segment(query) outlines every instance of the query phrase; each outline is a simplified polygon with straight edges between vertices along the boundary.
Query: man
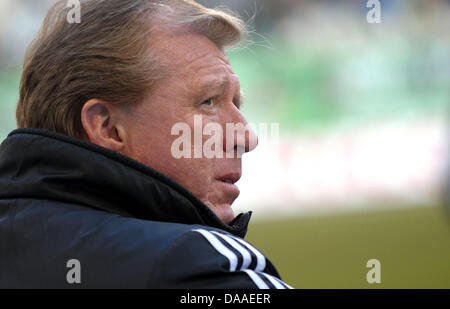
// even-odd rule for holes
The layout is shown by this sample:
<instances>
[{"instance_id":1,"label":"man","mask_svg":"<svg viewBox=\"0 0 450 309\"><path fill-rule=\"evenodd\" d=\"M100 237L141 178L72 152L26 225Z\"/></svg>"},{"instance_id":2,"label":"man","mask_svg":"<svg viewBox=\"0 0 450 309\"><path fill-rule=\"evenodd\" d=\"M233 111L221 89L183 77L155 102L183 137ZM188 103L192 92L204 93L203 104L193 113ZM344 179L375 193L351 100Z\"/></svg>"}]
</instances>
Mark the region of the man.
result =
<instances>
[{"instance_id":1,"label":"man","mask_svg":"<svg viewBox=\"0 0 450 309\"><path fill-rule=\"evenodd\" d=\"M187 288L288 288L272 264L262 253L241 238L246 234L250 213L234 216L231 205L240 193L234 184L241 176L241 154L256 147L256 138L239 109L242 102L239 80L229 64L224 48L237 44L246 35L243 23L231 14L206 8L192 1L108 0L81 0L80 23L69 23L67 17L70 12L65 1L60 1L49 11L39 34L26 55L17 111L18 130L12 132L0 147L0 288L54 287ZM226 134L211 149L217 156L198 155L199 140L190 134L181 146L190 147L194 155L178 157L173 154L180 148L174 144L179 137L173 129L177 123L193 130L213 124L215 129L200 137L201 146L230 123L245 125L231 135Z\"/></svg>"}]
</instances>

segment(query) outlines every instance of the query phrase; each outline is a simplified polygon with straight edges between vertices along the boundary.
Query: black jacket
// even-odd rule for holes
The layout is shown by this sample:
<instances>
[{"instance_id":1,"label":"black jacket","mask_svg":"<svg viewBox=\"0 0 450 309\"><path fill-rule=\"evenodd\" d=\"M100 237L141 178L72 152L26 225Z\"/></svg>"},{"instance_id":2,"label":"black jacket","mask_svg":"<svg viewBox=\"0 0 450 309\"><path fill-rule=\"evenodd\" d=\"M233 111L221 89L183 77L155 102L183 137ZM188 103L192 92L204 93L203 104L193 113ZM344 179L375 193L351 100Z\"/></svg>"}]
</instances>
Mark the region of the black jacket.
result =
<instances>
[{"instance_id":1,"label":"black jacket","mask_svg":"<svg viewBox=\"0 0 450 309\"><path fill-rule=\"evenodd\" d=\"M279 275L271 262L252 246L242 239L246 233L251 213L240 214L230 225L223 224L215 214L190 192L169 178L138 162L113 151L64 135L38 129L20 129L12 132L0 147L0 288L62 288L69 287L102 288L282 288L289 287L279 279ZM71 261L75 260L80 263L75 267ZM73 282L73 278L79 278L81 283Z\"/></svg>"}]
</instances>

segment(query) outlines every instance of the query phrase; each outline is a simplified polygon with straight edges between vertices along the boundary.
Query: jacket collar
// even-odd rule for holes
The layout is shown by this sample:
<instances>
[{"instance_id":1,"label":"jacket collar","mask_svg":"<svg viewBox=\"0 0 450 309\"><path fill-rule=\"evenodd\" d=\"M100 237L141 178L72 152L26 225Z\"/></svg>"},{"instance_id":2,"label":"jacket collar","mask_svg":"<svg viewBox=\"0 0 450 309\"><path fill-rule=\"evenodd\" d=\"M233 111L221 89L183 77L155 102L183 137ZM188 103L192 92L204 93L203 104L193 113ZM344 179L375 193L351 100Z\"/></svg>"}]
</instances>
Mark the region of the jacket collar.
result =
<instances>
[{"instance_id":1,"label":"jacket collar","mask_svg":"<svg viewBox=\"0 0 450 309\"><path fill-rule=\"evenodd\" d=\"M10 133L0 147L0 198L35 198L57 200L79 204L128 217L132 217L147 220L188 224L199 224L221 229L241 237L245 236L250 218L251 212L240 214L228 225L224 224L210 209L190 192L172 179L147 166L117 152L66 135L39 129L19 129Z\"/></svg>"}]
</instances>

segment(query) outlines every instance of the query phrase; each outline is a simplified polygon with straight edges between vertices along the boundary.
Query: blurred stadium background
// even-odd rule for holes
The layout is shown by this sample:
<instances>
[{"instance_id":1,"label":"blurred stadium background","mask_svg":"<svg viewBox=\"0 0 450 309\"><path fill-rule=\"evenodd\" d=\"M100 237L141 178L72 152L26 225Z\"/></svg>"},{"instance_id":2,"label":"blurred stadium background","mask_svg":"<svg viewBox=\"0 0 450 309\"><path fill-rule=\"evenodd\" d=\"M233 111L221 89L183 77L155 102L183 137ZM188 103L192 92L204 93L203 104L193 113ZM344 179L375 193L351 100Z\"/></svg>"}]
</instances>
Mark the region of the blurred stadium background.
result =
<instances>
[{"instance_id":1,"label":"blurred stadium background","mask_svg":"<svg viewBox=\"0 0 450 309\"><path fill-rule=\"evenodd\" d=\"M366 19L368 9L365 0L316 1L310 0L212 0L200 2L210 7L224 5L238 12L254 30L249 43L242 48L230 52L231 63L240 77L246 100L243 110L258 131L259 124L266 123L269 129L266 138L260 131L260 145L255 151L244 156L243 177L239 183L242 193L236 203L236 211L254 210L254 216L247 239L263 250L277 266L284 280L297 288L450 288L450 224L449 209L442 200L449 155L450 65L450 0L381 0L381 23L369 24ZM15 128L15 108L24 53L53 0L0 0L0 140ZM366 280L366 262L373 257L381 262L381 284L369 284ZM273 122L279 124L279 138L270 135Z\"/></svg>"}]
</instances>

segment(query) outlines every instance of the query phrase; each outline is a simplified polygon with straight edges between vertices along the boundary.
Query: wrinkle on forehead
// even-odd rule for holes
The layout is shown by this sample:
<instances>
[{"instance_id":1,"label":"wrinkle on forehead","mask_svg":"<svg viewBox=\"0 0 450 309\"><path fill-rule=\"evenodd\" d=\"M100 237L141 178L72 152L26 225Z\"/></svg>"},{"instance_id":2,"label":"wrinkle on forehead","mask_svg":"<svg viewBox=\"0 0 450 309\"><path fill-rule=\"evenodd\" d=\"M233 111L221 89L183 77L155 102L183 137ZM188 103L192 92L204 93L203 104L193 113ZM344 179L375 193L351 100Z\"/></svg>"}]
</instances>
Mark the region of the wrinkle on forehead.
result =
<instances>
[{"instance_id":1,"label":"wrinkle on forehead","mask_svg":"<svg viewBox=\"0 0 450 309\"><path fill-rule=\"evenodd\" d=\"M165 68L165 75L160 82L159 87L154 88L153 95L174 96L190 100L200 100L209 93L214 92L219 93L231 92L235 93L236 101L241 101L239 98L240 86L239 79L231 67L229 60L224 50L218 47L215 43L205 36L201 34L190 32L182 35L178 32L172 32L162 31L153 36L152 40L153 48L159 54L163 56L166 63Z\"/></svg>"},{"instance_id":2,"label":"wrinkle on forehead","mask_svg":"<svg viewBox=\"0 0 450 309\"><path fill-rule=\"evenodd\" d=\"M230 65L229 60L224 50L218 46L212 41L204 35L188 30L183 31L183 30L178 29L183 26L176 26L176 31L173 26L163 26L154 32L151 40L152 48L156 50L168 60L170 61L173 66L187 66L203 58L214 55L215 58L220 59L225 65Z\"/></svg>"},{"instance_id":3,"label":"wrinkle on forehead","mask_svg":"<svg viewBox=\"0 0 450 309\"><path fill-rule=\"evenodd\" d=\"M176 35L168 36L162 33L154 38L154 48L162 55L168 63L166 72L170 75L189 75L190 79L193 79L195 73L195 79L209 75L219 75L215 78L225 78L226 76L235 75L228 58L224 50L219 48L216 44L201 34L191 33L184 35Z\"/></svg>"}]
</instances>

